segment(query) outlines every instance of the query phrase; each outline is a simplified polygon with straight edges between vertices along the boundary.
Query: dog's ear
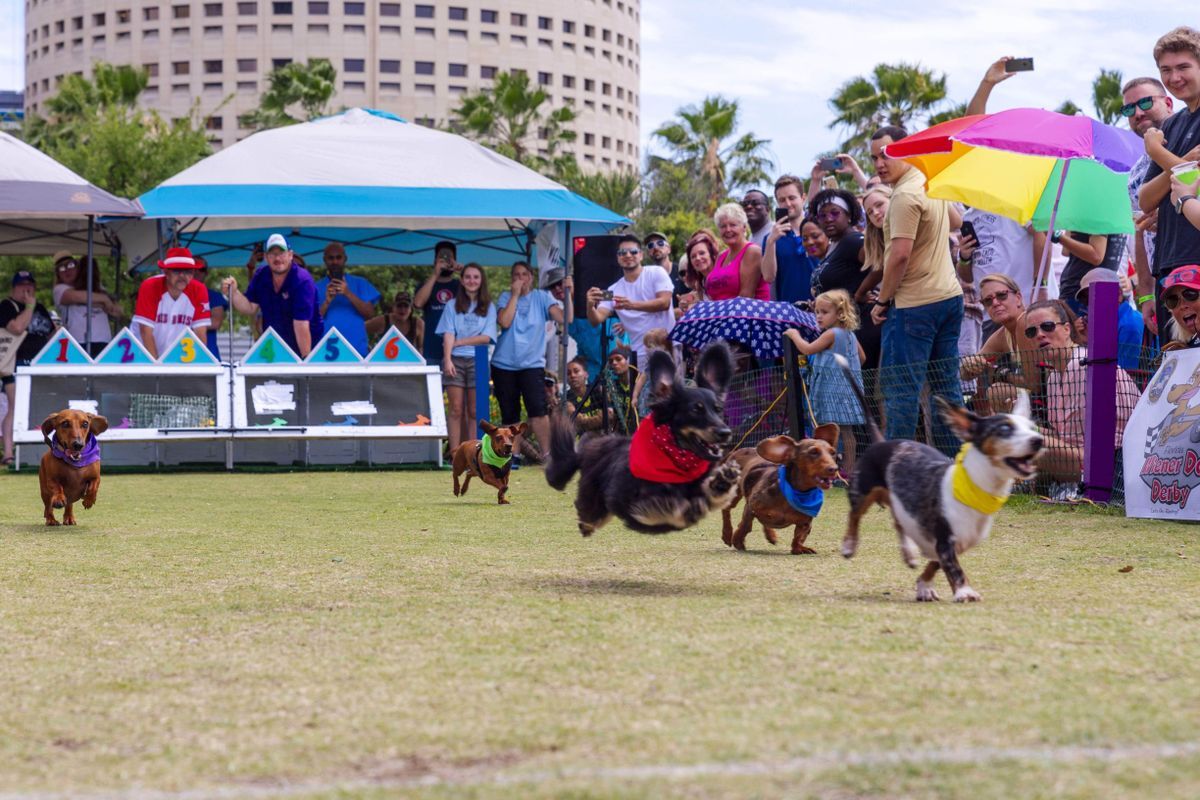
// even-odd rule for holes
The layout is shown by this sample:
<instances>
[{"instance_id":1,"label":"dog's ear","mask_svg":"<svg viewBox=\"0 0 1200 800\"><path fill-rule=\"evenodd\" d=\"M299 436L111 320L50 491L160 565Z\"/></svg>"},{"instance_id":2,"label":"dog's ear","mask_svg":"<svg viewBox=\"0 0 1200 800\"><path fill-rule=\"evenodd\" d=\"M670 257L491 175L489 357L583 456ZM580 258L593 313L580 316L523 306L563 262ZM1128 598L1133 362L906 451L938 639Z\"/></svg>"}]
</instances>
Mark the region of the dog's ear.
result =
<instances>
[{"instance_id":1,"label":"dog's ear","mask_svg":"<svg viewBox=\"0 0 1200 800\"><path fill-rule=\"evenodd\" d=\"M952 405L941 397L935 394L934 398L939 411L946 422L961 441L970 441L973 437L974 426L980 418L972 412L962 407Z\"/></svg>"},{"instance_id":2,"label":"dog's ear","mask_svg":"<svg viewBox=\"0 0 1200 800\"><path fill-rule=\"evenodd\" d=\"M105 417L97 415L89 415L89 429L92 434L97 435L101 434L108 429L108 422Z\"/></svg>"},{"instance_id":3,"label":"dog's ear","mask_svg":"<svg viewBox=\"0 0 1200 800\"><path fill-rule=\"evenodd\" d=\"M790 462L794 456L797 444L795 440L785 434L762 440L755 448L758 455L768 461L778 464L785 464Z\"/></svg>"},{"instance_id":4,"label":"dog's ear","mask_svg":"<svg viewBox=\"0 0 1200 800\"><path fill-rule=\"evenodd\" d=\"M836 449L838 442L840 431L839 425L832 423L826 423L817 426L814 430L812 438L825 441Z\"/></svg>"},{"instance_id":5,"label":"dog's ear","mask_svg":"<svg viewBox=\"0 0 1200 800\"><path fill-rule=\"evenodd\" d=\"M52 431L56 428L58 423L59 413L56 412L46 417L41 424L41 429L45 437L48 437Z\"/></svg>"},{"instance_id":6,"label":"dog's ear","mask_svg":"<svg viewBox=\"0 0 1200 800\"><path fill-rule=\"evenodd\" d=\"M512 429L514 436L521 436L527 433L529 428L528 422L522 422L512 427Z\"/></svg>"},{"instance_id":7,"label":"dog's ear","mask_svg":"<svg viewBox=\"0 0 1200 800\"><path fill-rule=\"evenodd\" d=\"M667 398L673 391L676 379L676 366L670 355L663 351L657 350L650 354L647 367L647 375L651 391L657 398Z\"/></svg>"},{"instance_id":8,"label":"dog's ear","mask_svg":"<svg viewBox=\"0 0 1200 800\"><path fill-rule=\"evenodd\" d=\"M717 341L706 347L698 360L695 371L695 378L698 386L712 390L722 401L733 377L734 367L733 359L728 347L724 342Z\"/></svg>"},{"instance_id":9,"label":"dog's ear","mask_svg":"<svg viewBox=\"0 0 1200 800\"><path fill-rule=\"evenodd\" d=\"M490 436L494 435L498 429L497 426L492 425L488 420L479 420L479 426L484 432Z\"/></svg>"},{"instance_id":10,"label":"dog's ear","mask_svg":"<svg viewBox=\"0 0 1200 800\"><path fill-rule=\"evenodd\" d=\"M1011 413L1029 419L1031 418L1031 405L1029 393L1024 389L1018 389L1016 399Z\"/></svg>"}]
</instances>

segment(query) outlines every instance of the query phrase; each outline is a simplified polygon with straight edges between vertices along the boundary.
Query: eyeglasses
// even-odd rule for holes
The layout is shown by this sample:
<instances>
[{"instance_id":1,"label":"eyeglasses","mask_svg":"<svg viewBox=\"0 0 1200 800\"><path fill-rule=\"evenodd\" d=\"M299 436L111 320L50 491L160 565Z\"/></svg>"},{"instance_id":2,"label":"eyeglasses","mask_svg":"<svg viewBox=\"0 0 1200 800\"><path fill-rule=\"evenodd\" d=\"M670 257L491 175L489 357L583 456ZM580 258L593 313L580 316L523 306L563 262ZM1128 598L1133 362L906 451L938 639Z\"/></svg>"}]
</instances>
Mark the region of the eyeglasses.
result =
<instances>
[{"instance_id":1,"label":"eyeglasses","mask_svg":"<svg viewBox=\"0 0 1200 800\"><path fill-rule=\"evenodd\" d=\"M641 252L639 248L619 248L617 251L617 256L637 255Z\"/></svg>"},{"instance_id":2,"label":"eyeglasses","mask_svg":"<svg viewBox=\"0 0 1200 800\"><path fill-rule=\"evenodd\" d=\"M1057 322L1046 320L1035 326L1028 326L1024 332L1027 339L1035 339L1039 329L1048 334L1054 331L1056 327L1068 325L1064 322Z\"/></svg>"},{"instance_id":3,"label":"eyeglasses","mask_svg":"<svg viewBox=\"0 0 1200 800\"><path fill-rule=\"evenodd\" d=\"M646 246L651 249L668 246L666 240L658 239L648 242Z\"/></svg>"},{"instance_id":4,"label":"eyeglasses","mask_svg":"<svg viewBox=\"0 0 1200 800\"><path fill-rule=\"evenodd\" d=\"M1153 105L1155 100L1160 98L1164 98L1164 95L1151 95L1140 99L1134 102L1123 105L1120 110L1121 115L1127 118L1133 117L1137 109L1144 111L1149 111Z\"/></svg>"},{"instance_id":5,"label":"eyeglasses","mask_svg":"<svg viewBox=\"0 0 1200 800\"><path fill-rule=\"evenodd\" d=\"M79 268L77 262L73 261L70 261L59 265L55 268L57 272L64 272Z\"/></svg>"},{"instance_id":6,"label":"eyeglasses","mask_svg":"<svg viewBox=\"0 0 1200 800\"><path fill-rule=\"evenodd\" d=\"M842 216L847 213L837 206L826 206L819 211L817 217L822 220L835 220Z\"/></svg>"},{"instance_id":7,"label":"eyeglasses","mask_svg":"<svg viewBox=\"0 0 1200 800\"><path fill-rule=\"evenodd\" d=\"M981 300L982 304L986 307L992 305L994 301L998 301L1002 303L1006 302L1010 296L1011 292L1007 289L1002 291L998 291L993 294L982 297Z\"/></svg>"},{"instance_id":8,"label":"eyeglasses","mask_svg":"<svg viewBox=\"0 0 1200 800\"><path fill-rule=\"evenodd\" d=\"M1170 310L1174 310L1179 304L1181 300L1188 302L1194 302L1200 299L1200 291L1192 288L1183 288L1179 293L1171 294L1167 294L1163 296L1163 304Z\"/></svg>"}]
</instances>

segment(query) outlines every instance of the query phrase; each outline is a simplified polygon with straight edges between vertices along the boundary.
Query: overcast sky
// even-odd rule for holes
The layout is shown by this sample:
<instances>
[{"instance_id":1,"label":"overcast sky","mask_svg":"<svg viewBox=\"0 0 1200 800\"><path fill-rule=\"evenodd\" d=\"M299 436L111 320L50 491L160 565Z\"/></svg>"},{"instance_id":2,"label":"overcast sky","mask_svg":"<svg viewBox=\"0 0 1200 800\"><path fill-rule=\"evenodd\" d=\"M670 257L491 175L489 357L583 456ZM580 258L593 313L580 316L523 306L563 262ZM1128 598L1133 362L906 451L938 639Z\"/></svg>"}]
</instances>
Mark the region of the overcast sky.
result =
<instances>
[{"instance_id":1,"label":"overcast sky","mask_svg":"<svg viewBox=\"0 0 1200 800\"><path fill-rule=\"evenodd\" d=\"M947 75L951 100L967 101L988 63L1002 55L1034 57L1037 71L1005 81L993 95L992 110L1022 105L1053 108L1069 98L1090 112L1090 82L1102 67L1121 70L1125 77L1155 73L1151 52L1156 38L1175 24L1200 24L1194 3L1161 0L1143 5L1133 0L999 0L979 3L936 0L866 3L855 0L816 3L811 1L642 0L642 138L647 143L653 130L681 107L716 92L738 99L743 111L741 129L769 139L778 171L808 172L816 153L836 146L840 132L830 130L829 96L847 79L868 73L876 63L916 62ZM0 0L0 88L22 87L22 0Z\"/></svg>"}]
</instances>

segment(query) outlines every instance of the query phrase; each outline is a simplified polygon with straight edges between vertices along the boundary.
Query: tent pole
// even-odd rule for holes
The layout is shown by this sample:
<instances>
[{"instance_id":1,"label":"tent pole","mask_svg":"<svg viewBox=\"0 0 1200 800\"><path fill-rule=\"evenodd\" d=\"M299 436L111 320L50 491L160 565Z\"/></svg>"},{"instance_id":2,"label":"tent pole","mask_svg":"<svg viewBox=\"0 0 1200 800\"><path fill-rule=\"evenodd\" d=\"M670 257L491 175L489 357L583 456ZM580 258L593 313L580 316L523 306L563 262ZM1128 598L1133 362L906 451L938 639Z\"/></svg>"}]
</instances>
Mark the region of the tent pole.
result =
<instances>
[{"instance_id":1,"label":"tent pole","mask_svg":"<svg viewBox=\"0 0 1200 800\"><path fill-rule=\"evenodd\" d=\"M562 408L565 408L568 384L566 380L569 326L573 317L573 292L569 294L564 291L563 321L559 338L559 364L560 394L562 402ZM565 249L564 269L564 279L573 275L573 254L574 250L571 235L571 224L569 220L565 224L565 233L562 245Z\"/></svg>"},{"instance_id":2,"label":"tent pole","mask_svg":"<svg viewBox=\"0 0 1200 800\"><path fill-rule=\"evenodd\" d=\"M1050 239L1055 231L1056 217L1071 159L1064 159L1056 196L1051 212L1047 234L1047 239L1044 246L1040 263L1035 269L1033 281L1027 303L1037 302L1036 292L1041 281L1049 278L1049 258L1052 247Z\"/></svg>"},{"instance_id":3,"label":"tent pole","mask_svg":"<svg viewBox=\"0 0 1200 800\"><path fill-rule=\"evenodd\" d=\"M92 329L91 320L93 296L94 262L94 216L90 215L87 218L88 222L87 237L86 303L85 316L85 349L90 357L93 355L91 351L92 339Z\"/></svg>"}]
</instances>

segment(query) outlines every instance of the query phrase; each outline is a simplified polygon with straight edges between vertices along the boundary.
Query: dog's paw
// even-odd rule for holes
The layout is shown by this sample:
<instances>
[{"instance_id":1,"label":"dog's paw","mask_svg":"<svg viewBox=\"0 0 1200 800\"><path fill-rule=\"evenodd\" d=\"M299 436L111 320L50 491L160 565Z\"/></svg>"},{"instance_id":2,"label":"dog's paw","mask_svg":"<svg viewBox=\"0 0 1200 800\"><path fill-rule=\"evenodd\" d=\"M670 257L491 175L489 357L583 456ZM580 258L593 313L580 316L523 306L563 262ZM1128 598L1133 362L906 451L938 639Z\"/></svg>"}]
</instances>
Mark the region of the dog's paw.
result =
<instances>
[{"instance_id":1,"label":"dog's paw","mask_svg":"<svg viewBox=\"0 0 1200 800\"><path fill-rule=\"evenodd\" d=\"M507 498L501 497L499 498L498 499L498 504L504 505L507 504L511 504L511 503Z\"/></svg>"},{"instance_id":2,"label":"dog's paw","mask_svg":"<svg viewBox=\"0 0 1200 800\"><path fill-rule=\"evenodd\" d=\"M589 524L580 521L578 525L580 532L583 537L590 537L595 530L595 527Z\"/></svg>"},{"instance_id":3,"label":"dog's paw","mask_svg":"<svg viewBox=\"0 0 1200 800\"><path fill-rule=\"evenodd\" d=\"M53 518L47 518L45 522L46 526L51 527L60 526L60 522Z\"/></svg>"},{"instance_id":4,"label":"dog's paw","mask_svg":"<svg viewBox=\"0 0 1200 800\"><path fill-rule=\"evenodd\" d=\"M793 555L812 554L816 553L815 549L804 545L793 546L791 552Z\"/></svg>"},{"instance_id":5,"label":"dog's paw","mask_svg":"<svg viewBox=\"0 0 1200 800\"><path fill-rule=\"evenodd\" d=\"M729 461L714 469L707 480L706 490L710 497L723 500L725 505L732 501L732 493L736 490L741 474L740 466L735 462Z\"/></svg>"},{"instance_id":6,"label":"dog's paw","mask_svg":"<svg viewBox=\"0 0 1200 800\"><path fill-rule=\"evenodd\" d=\"M853 558L856 553L858 542L857 538L847 537L843 539L840 551L843 557L847 559Z\"/></svg>"},{"instance_id":7,"label":"dog's paw","mask_svg":"<svg viewBox=\"0 0 1200 800\"><path fill-rule=\"evenodd\" d=\"M964 585L954 592L954 602L958 603L969 602L978 602L982 600L981 595L968 586Z\"/></svg>"},{"instance_id":8,"label":"dog's paw","mask_svg":"<svg viewBox=\"0 0 1200 800\"><path fill-rule=\"evenodd\" d=\"M916 584L916 602L929 602L941 600L936 591L931 584L918 580Z\"/></svg>"},{"instance_id":9,"label":"dog's paw","mask_svg":"<svg viewBox=\"0 0 1200 800\"><path fill-rule=\"evenodd\" d=\"M84 498L82 502L83 509L89 509L93 507L95 503L95 498Z\"/></svg>"},{"instance_id":10,"label":"dog's paw","mask_svg":"<svg viewBox=\"0 0 1200 800\"><path fill-rule=\"evenodd\" d=\"M776 531L773 529L764 527L763 531L765 539L772 545L778 545L778 537Z\"/></svg>"}]
</instances>

